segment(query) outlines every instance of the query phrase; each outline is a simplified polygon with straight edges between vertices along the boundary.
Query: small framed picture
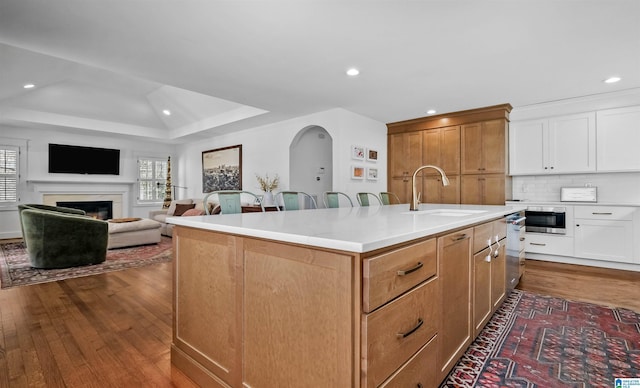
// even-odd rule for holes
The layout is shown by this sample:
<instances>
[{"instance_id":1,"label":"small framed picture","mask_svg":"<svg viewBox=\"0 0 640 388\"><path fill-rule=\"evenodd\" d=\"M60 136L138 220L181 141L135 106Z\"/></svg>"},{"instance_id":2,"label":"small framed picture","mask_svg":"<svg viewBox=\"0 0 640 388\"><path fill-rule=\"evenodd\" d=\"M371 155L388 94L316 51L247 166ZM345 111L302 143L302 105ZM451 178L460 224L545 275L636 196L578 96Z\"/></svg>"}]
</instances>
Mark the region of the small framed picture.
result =
<instances>
[{"instance_id":1,"label":"small framed picture","mask_svg":"<svg viewBox=\"0 0 640 388\"><path fill-rule=\"evenodd\" d=\"M377 162L378 158L378 151L374 149L371 149L367 148L366 153L366 160L370 162Z\"/></svg>"},{"instance_id":2,"label":"small framed picture","mask_svg":"<svg viewBox=\"0 0 640 388\"><path fill-rule=\"evenodd\" d=\"M378 168L373 168L369 167L371 168L367 168L367 172L366 179L369 180L377 180L378 178Z\"/></svg>"},{"instance_id":3,"label":"small framed picture","mask_svg":"<svg viewBox=\"0 0 640 388\"><path fill-rule=\"evenodd\" d=\"M351 155L352 159L357 160L365 160L365 148L361 146L352 146L351 149Z\"/></svg>"},{"instance_id":4,"label":"small framed picture","mask_svg":"<svg viewBox=\"0 0 640 388\"><path fill-rule=\"evenodd\" d=\"M360 166L352 166L351 169L351 178L361 180L365 178L365 168Z\"/></svg>"}]
</instances>

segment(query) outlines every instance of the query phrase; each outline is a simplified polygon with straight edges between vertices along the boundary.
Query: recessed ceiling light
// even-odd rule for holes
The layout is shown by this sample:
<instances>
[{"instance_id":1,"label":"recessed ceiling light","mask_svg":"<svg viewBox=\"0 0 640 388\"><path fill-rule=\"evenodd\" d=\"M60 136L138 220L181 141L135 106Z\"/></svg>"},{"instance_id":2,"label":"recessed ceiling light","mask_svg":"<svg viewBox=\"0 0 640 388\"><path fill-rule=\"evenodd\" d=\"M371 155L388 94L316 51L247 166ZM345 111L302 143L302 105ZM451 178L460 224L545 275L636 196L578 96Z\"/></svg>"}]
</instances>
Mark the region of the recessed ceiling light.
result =
<instances>
[{"instance_id":1,"label":"recessed ceiling light","mask_svg":"<svg viewBox=\"0 0 640 388\"><path fill-rule=\"evenodd\" d=\"M436 113L436 110L432 109L429 109L427 112L427 114L431 115Z\"/></svg>"},{"instance_id":2,"label":"recessed ceiling light","mask_svg":"<svg viewBox=\"0 0 640 388\"><path fill-rule=\"evenodd\" d=\"M609 84L611 83L615 83L620 81L621 79L620 77L614 76L615 77L611 77L605 80L604 81L604 82Z\"/></svg>"},{"instance_id":3,"label":"recessed ceiling light","mask_svg":"<svg viewBox=\"0 0 640 388\"><path fill-rule=\"evenodd\" d=\"M354 68L351 68L346 71L346 73L347 75L352 76L356 76L360 73L358 69Z\"/></svg>"},{"instance_id":4,"label":"recessed ceiling light","mask_svg":"<svg viewBox=\"0 0 640 388\"><path fill-rule=\"evenodd\" d=\"M167 109L164 109L162 112L164 115L169 116L171 115L171 111Z\"/></svg>"},{"instance_id":5,"label":"recessed ceiling light","mask_svg":"<svg viewBox=\"0 0 640 388\"><path fill-rule=\"evenodd\" d=\"M31 83L26 83L28 84L24 84L23 87L25 89L30 89L35 87L35 84Z\"/></svg>"}]
</instances>

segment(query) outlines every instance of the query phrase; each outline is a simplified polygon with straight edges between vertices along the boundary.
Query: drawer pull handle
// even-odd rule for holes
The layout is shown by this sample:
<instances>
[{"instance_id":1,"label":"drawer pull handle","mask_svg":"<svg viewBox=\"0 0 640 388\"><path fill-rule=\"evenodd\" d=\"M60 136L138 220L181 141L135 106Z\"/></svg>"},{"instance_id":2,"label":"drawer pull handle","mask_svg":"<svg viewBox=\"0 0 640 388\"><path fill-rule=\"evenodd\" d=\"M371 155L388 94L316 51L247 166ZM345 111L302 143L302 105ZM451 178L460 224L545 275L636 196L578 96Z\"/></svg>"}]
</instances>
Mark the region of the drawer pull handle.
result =
<instances>
[{"instance_id":1,"label":"drawer pull handle","mask_svg":"<svg viewBox=\"0 0 640 388\"><path fill-rule=\"evenodd\" d=\"M468 237L467 236L466 234L462 234L457 237L458 238L453 238L452 236L452 240L454 241L458 241L463 240Z\"/></svg>"},{"instance_id":2,"label":"drawer pull handle","mask_svg":"<svg viewBox=\"0 0 640 388\"><path fill-rule=\"evenodd\" d=\"M417 388L423 388L423 385L420 383L418 383L417 386Z\"/></svg>"},{"instance_id":3,"label":"drawer pull handle","mask_svg":"<svg viewBox=\"0 0 640 388\"><path fill-rule=\"evenodd\" d=\"M611 215L614 213L610 212L592 212L593 215Z\"/></svg>"},{"instance_id":4,"label":"drawer pull handle","mask_svg":"<svg viewBox=\"0 0 640 388\"><path fill-rule=\"evenodd\" d=\"M423 267L423 263L422 262L418 262L414 267L407 270L398 270L397 273L398 276L404 276L418 270Z\"/></svg>"},{"instance_id":5,"label":"drawer pull handle","mask_svg":"<svg viewBox=\"0 0 640 388\"><path fill-rule=\"evenodd\" d=\"M397 338L400 339L405 338L412 334L416 331L423 325L424 321L420 318L419 317L417 325L406 333L397 333Z\"/></svg>"},{"instance_id":6,"label":"drawer pull handle","mask_svg":"<svg viewBox=\"0 0 640 388\"><path fill-rule=\"evenodd\" d=\"M531 245L542 246L546 246L546 244L542 243L532 243L534 242L530 243Z\"/></svg>"}]
</instances>

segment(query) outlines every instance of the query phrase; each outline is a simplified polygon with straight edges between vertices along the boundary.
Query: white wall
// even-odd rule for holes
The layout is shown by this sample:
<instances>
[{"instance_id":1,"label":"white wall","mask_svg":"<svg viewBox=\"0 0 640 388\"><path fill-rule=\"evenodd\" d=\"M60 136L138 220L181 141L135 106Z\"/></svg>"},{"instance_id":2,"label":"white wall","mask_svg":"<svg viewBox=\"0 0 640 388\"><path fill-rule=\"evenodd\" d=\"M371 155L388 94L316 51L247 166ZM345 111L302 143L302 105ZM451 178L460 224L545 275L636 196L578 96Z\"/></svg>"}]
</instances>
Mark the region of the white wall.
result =
<instances>
[{"instance_id":1,"label":"white wall","mask_svg":"<svg viewBox=\"0 0 640 388\"><path fill-rule=\"evenodd\" d=\"M75 191L79 186L88 191L98 191L105 188L115 187L128 193L125 199L126 206L123 210L123 216L146 217L151 208L147 206L137 206L136 200L137 160L139 156L159 157L166 158L174 152L175 146L146 140L133 140L105 134L70 133L32 128L18 128L3 126L0 130L0 144L16 143L20 145L22 155L20 167L20 203L42 203L42 191L47 190L63 191L67 188ZM70 144L74 145L121 149L120 176L64 174L48 174L48 143ZM0 208L0 238L12 238L21 236L16 206Z\"/></svg>"},{"instance_id":2,"label":"white wall","mask_svg":"<svg viewBox=\"0 0 640 388\"><path fill-rule=\"evenodd\" d=\"M355 199L355 193L362 191L378 192L386 190L387 162L387 129L385 124L341 109L334 109L236 133L214 137L207 141L194 142L179 146L176 151L180 167L179 176L181 181L173 183L189 188L180 194L179 198L192 197L199 198L203 196L202 187L202 175L201 153L206 150L242 144L243 150L242 182L243 189L257 193L261 193L255 177L256 173L262 175L267 173L271 176L278 174L281 182L279 190L290 189L289 146L298 132L312 125L320 126L330 134L333 140L333 190L346 192ZM379 176L378 181L354 180L350 178L350 169L353 164L378 168ZM379 151L377 163L351 160L351 145L359 145L375 149Z\"/></svg>"}]
</instances>

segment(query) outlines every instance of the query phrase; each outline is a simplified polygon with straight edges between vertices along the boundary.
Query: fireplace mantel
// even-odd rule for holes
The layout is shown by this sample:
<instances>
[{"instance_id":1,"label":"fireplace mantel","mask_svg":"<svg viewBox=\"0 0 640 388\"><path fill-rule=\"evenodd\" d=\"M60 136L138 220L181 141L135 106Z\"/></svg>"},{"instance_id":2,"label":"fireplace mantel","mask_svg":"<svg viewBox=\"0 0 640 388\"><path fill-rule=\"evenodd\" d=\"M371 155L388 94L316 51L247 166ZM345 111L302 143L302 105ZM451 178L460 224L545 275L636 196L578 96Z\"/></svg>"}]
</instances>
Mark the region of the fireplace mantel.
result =
<instances>
[{"instance_id":1,"label":"fireplace mantel","mask_svg":"<svg viewBox=\"0 0 640 388\"><path fill-rule=\"evenodd\" d=\"M95 201L113 201L113 218L119 218L128 216L130 212L130 199L134 190L135 181L108 181L52 180L37 179L27 181L33 185L33 191L39 194L41 199L41 203L48 205L54 205L58 202Z\"/></svg>"}]
</instances>

